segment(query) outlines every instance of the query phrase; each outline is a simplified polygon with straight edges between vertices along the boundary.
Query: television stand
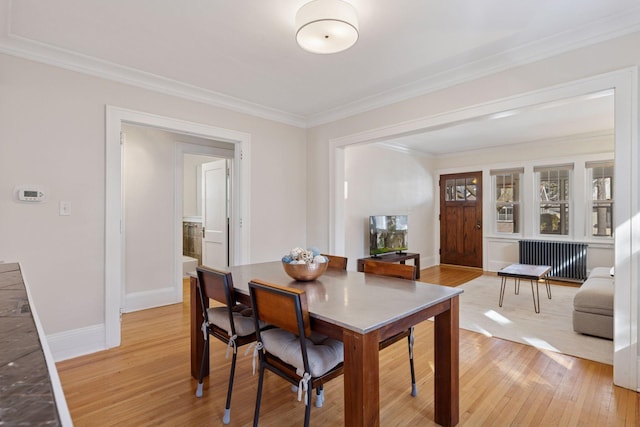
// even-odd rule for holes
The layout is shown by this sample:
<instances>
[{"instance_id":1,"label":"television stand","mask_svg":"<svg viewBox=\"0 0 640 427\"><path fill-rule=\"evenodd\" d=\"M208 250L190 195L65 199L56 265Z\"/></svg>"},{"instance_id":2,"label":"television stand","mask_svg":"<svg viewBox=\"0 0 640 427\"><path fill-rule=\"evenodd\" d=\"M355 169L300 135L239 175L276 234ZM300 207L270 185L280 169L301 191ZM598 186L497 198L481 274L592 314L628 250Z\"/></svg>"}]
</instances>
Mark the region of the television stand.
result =
<instances>
[{"instance_id":1,"label":"television stand","mask_svg":"<svg viewBox=\"0 0 640 427\"><path fill-rule=\"evenodd\" d=\"M364 271L364 264L366 260L369 260L381 262L398 262L402 264L405 264L407 260L412 260L416 268L416 278L419 279L420 277L420 254L416 253L403 252L401 253L392 253L368 257L366 258L361 258L357 260L357 271L362 272Z\"/></svg>"}]
</instances>

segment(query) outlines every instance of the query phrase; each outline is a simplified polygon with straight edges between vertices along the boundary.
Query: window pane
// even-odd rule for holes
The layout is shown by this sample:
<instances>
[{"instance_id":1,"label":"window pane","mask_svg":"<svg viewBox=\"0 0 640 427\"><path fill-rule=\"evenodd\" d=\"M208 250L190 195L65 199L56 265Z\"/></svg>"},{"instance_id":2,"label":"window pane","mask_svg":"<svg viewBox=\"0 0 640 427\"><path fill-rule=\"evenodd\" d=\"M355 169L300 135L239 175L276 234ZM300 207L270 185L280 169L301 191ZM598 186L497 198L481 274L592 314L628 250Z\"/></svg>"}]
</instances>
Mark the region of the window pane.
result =
<instances>
[{"instance_id":1,"label":"window pane","mask_svg":"<svg viewBox=\"0 0 640 427\"><path fill-rule=\"evenodd\" d=\"M592 208L592 219L593 229L592 236L609 237L613 235L612 221L613 215L613 208L612 204L604 203L594 204Z\"/></svg>"},{"instance_id":2,"label":"window pane","mask_svg":"<svg viewBox=\"0 0 640 427\"><path fill-rule=\"evenodd\" d=\"M516 204L497 204L496 207L497 210L496 215L496 231L500 233L519 233L518 224L518 220L519 206Z\"/></svg>"},{"instance_id":3,"label":"window pane","mask_svg":"<svg viewBox=\"0 0 640 427\"><path fill-rule=\"evenodd\" d=\"M545 234L568 235L569 225L569 206L565 202L560 204L540 204L540 234Z\"/></svg>"},{"instance_id":4,"label":"window pane","mask_svg":"<svg viewBox=\"0 0 640 427\"><path fill-rule=\"evenodd\" d=\"M446 179L445 195L445 199L446 201L450 201L455 200L455 180L449 179L447 181Z\"/></svg>"},{"instance_id":5,"label":"window pane","mask_svg":"<svg viewBox=\"0 0 640 427\"><path fill-rule=\"evenodd\" d=\"M510 202L519 201L519 174L509 174L505 175L495 175L496 193L496 201L501 202Z\"/></svg>"},{"instance_id":6,"label":"window pane","mask_svg":"<svg viewBox=\"0 0 640 427\"><path fill-rule=\"evenodd\" d=\"M569 199L570 192L569 183L569 170L559 169L540 170L540 201L544 202L548 201L555 202L565 201Z\"/></svg>"},{"instance_id":7,"label":"window pane","mask_svg":"<svg viewBox=\"0 0 640 427\"><path fill-rule=\"evenodd\" d=\"M614 169L612 165L608 167L600 167L592 168L592 200L612 200L613 188L613 177Z\"/></svg>"},{"instance_id":8,"label":"window pane","mask_svg":"<svg viewBox=\"0 0 640 427\"><path fill-rule=\"evenodd\" d=\"M458 178L460 179L456 179L456 196L455 200L462 201L466 200L465 193L466 195L465 179L463 178Z\"/></svg>"},{"instance_id":9,"label":"window pane","mask_svg":"<svg viewBox=\"0 0 640 427\"><path fill-rule=\"evenodd\" d=\"M467 178L466 181L466 189L465 196L466 200L476 200L477 191L476 180L475 178Z\"/></svg>"},{"instance_id":10,"label":"window pane","mask_svg":"<svg viewBox=\"0 0 640 427\"><path fill-rule=\"evenodd\" d=\"M593 178L593 200L611 200L612 188L612 181L611 177L607 177L603 178Z\"/></svg>"}]
</instances>

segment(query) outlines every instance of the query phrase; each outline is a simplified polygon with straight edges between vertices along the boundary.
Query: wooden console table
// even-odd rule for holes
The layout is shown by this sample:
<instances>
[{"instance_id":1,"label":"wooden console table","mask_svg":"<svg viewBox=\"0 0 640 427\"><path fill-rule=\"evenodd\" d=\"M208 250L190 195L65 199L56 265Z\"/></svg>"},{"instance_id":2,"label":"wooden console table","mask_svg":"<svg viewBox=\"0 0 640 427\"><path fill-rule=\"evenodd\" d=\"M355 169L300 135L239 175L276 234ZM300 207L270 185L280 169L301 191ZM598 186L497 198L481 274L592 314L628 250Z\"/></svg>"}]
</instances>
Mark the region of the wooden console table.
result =
<instances>
[{"instance_id":1,"label":"wooden console table","mask_svg":"<svg viewBox=\"0 0 640 427\"><path fill-rule=\"evenodd\" d=\"M362 272L364 271L364 265L365 261L369 260L381 262L399 262L404 265L407 260L412 260L416 268L416 279L420 279L420 254L416 253L410 253L393 253L381 255L373 257L361 258L357 260L357 271Z\"/></svg>"}]
</instances>

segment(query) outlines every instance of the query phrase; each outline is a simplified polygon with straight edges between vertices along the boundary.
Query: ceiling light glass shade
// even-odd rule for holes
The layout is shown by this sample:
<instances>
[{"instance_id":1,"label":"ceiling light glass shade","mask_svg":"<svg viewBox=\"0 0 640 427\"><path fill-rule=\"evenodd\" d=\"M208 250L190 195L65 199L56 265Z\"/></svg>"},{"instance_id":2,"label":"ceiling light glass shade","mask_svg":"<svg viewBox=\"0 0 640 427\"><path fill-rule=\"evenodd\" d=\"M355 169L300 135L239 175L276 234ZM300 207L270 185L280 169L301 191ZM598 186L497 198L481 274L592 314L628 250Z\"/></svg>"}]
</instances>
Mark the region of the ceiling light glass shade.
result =
<instances>
[{"instance_id":1,"label":"ceiling light glass shade","mask_svg":"<svg viewBox=\"0 0 640 427\"><path fill-rule=\"evenodd\" d=\"M342 0L314 0L302 6L296 14L297 42L303 49L313 53L328 54L343 51L354 45L358 38L358 21L356 11L352 5Z\"/></svg>"}]
</instances>

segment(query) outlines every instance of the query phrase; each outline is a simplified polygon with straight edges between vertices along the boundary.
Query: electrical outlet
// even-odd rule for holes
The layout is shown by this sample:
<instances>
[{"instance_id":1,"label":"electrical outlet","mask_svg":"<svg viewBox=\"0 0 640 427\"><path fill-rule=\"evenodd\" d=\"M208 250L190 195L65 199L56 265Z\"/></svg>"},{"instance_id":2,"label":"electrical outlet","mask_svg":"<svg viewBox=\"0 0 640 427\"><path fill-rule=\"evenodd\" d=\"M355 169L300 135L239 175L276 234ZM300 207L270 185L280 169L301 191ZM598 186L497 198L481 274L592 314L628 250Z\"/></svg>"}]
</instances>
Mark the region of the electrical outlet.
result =
<instances>
[{"instance_id":1,"label":"electrical outlet","mask_svg":"<svg viewBox=\"0 0 640 427\"><path fill-rule=\"evenodd\" d=\"M71 203L67 201L60 201L59 204L59 215L62 216L67 216L71 215Z\"/></svg>"}]
</instances>

